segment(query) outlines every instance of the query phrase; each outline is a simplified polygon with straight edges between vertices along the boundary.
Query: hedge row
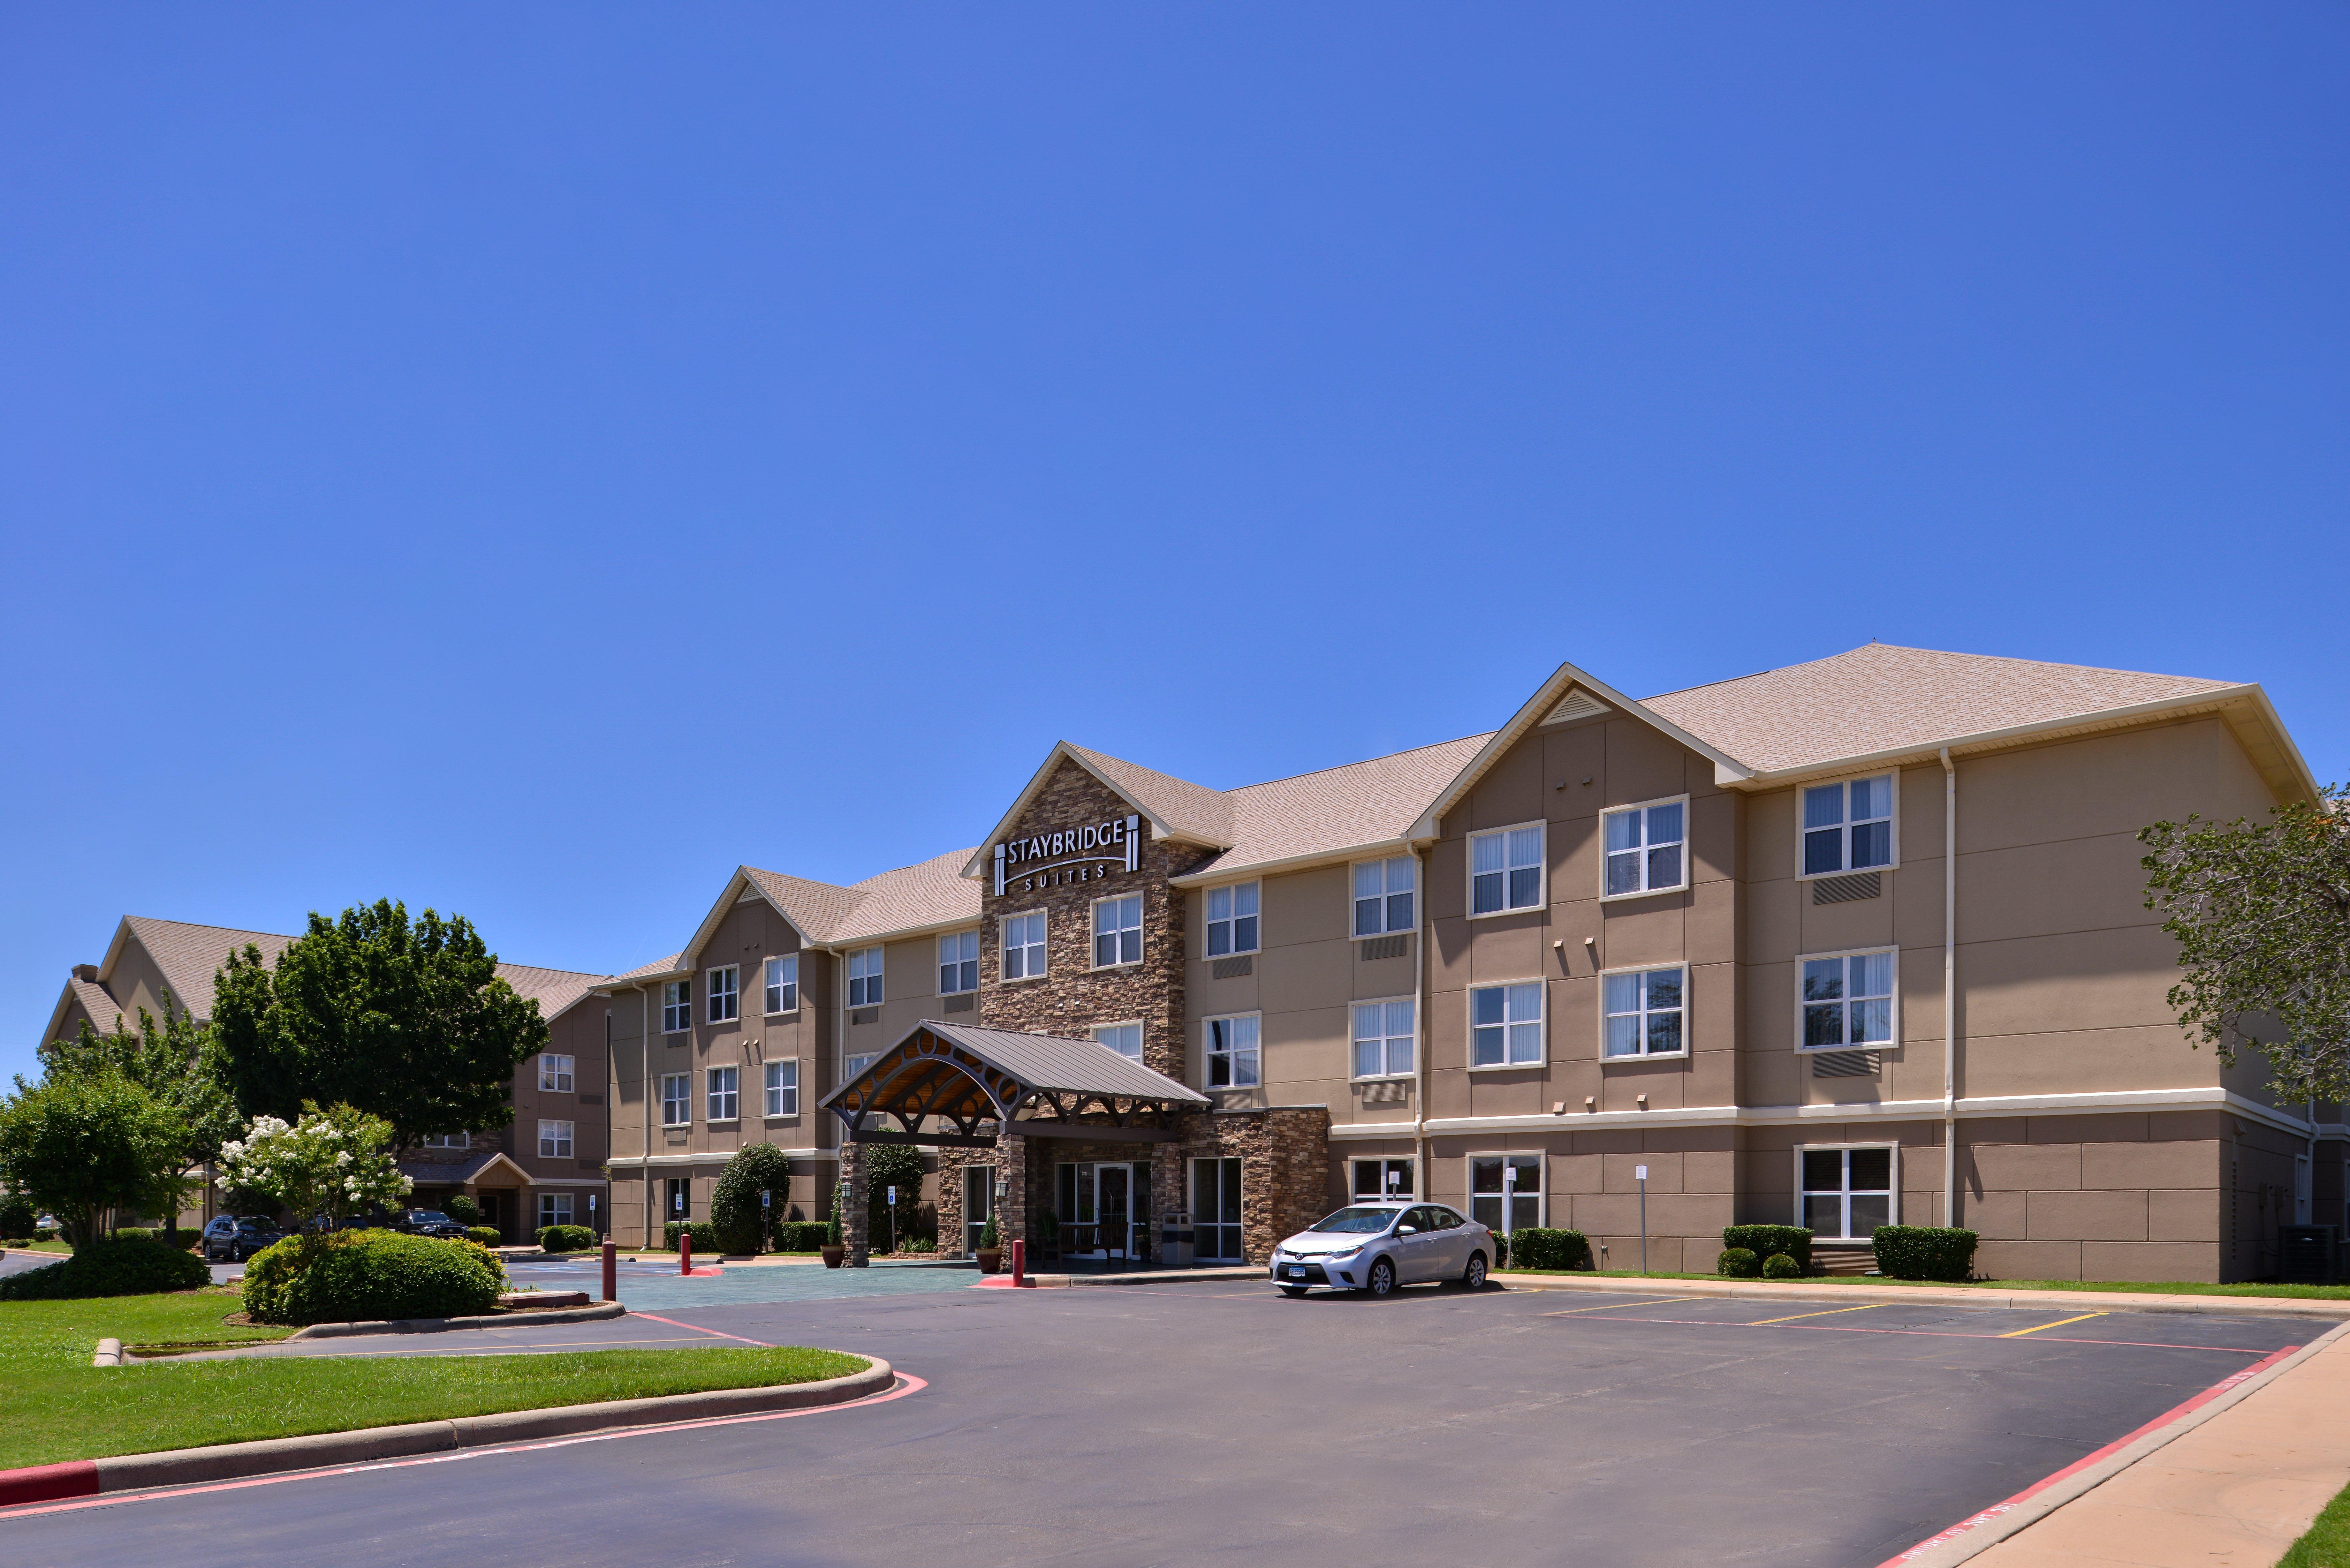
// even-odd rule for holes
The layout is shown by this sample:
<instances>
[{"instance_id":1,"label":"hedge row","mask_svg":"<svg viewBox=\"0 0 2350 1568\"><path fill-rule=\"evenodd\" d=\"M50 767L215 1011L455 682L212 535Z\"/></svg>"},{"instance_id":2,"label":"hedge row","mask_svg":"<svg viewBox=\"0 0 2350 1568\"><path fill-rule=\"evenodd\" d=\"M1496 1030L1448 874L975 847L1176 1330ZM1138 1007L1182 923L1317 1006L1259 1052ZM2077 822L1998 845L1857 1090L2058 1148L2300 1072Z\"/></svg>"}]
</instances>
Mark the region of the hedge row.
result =
<instances>
[{"instance_id":1,"label":"hedge row","mask_svg":"<svg viewBox=\"0 0 2350 1568\"><path fill-rule=\"evenodd\" d=\"M1806 1228L1779 1225L1731 1225L1722 1231L1724 1248L1750 1250L1758 1259L1766 1260L1775 1253L1788 1255L1802 1272L1808 1272L1812 1262L1812 1232Z\"/></svg>"},{"instance_id":2,"label":"hedge row","mask_svg":"<svg viewBox=\"0 0 2350 1568\"><path fill-rule=\"evenodd\" d=\"M503 1244L503 1236L499 1230L492 1226L467 1226L466 1233L468 1240L485 1247L495 1247Z\"/></svg>"},{"instance_id":3,"label":"hedge row","mask_svg":"<svg viewBox=\"0 0 2350 1568\"><path fill-rule=\"evenodd\" d=\"M799 1220L780 1222L775 1226L774 1250L778 1252L810 1253L817 1251L827 1241L828 1224L823 1221Z\"/></svg>"},{"instance_id":4,"label":"hedge row","mask_svg":"<svg viewBox=\"0 0 2350 1568\"><path fill-rule=\"evenodd\" d=\"M592 1229L577 1225L556 1224L541 1227L536 1233L537 1243L545 1251L550 1252L565 1252L592 1250L600 1244Z\"/></svg>"},{"instance_id":5,"label":"hedge row","mask_svg":"<svg viewBox=\"0 0 2350 1568\"><path fill-rule=\"evenodd\" d=\"M1963 1229L1888 1225L1875 1228L1871 1238L1880 1274L1899 1279L1960 1282L1970 1277L1978 1233Z\"/></svg>"},{"instance_id":6,"label":"hedge row","mask_svg":"<svg viewBox=\"0 0 2350 1568\"><path fill-rule=\"evenodd\" d=\"M192 1253L134 1236L120 1236L91 1241L58 1262L0 1278L0 1300L53 1300L143 1294L194 1289L211 1283L210 1269Z\"/></svg>"},{"instance_id":7,"label":"hedge row","mask_svg":"<svg viewBox=\"0 0 2350 1568\"><path fill-rule=\"evenodd\" d=\"M1518 1269L1560 1271L1583 1270L1592 1267L1592 1250L1586 1236L1578 1231L1552 1228L1520 1227L1510 1233L1505 1241L1508 1266ZM1497 1244L1504 1240L1497 1236Z\"/></svg>"},{"instance_id":8,"label":"hedge row","mask_svg":"<svg viewBox=\"0 0 2350 1568\"><path fill-rule=\"evenodd\" d=\"M183 1251L193 1251L202 1238L202 1230L187 1228L167 1231L158 1228L121 1227L114 1232L119 1237L150 1241Z\"/></svg>"},{"instance_id":9,"label":"hedge row","mask_svg":"<svg viewBox=\"0 0 2350 1568\"><path fill-rule=\"evenodd\" d=\"M665 1222L663 1230L663 1250L673 1251L679 1251L681 1236L690 1233L694 1251L718 1255L722 1251L717 1225L710 1221L671 1221Z\"/></svg>"},{"instance_id":10,"label":"hedge row","mask_svg":"<svg viewBox=\"0 0 2350 1568\"><path fill-rule=\"evenodd\" d=\"M473 1242L369 1230L337 1231L311 1238L290 1238L263 1250L248 1264L242 1288L247 1314L256 1322L299 1324L478 1315L491 1311L508 1282L496 1257Z\"/></svg>"}]
</instances>

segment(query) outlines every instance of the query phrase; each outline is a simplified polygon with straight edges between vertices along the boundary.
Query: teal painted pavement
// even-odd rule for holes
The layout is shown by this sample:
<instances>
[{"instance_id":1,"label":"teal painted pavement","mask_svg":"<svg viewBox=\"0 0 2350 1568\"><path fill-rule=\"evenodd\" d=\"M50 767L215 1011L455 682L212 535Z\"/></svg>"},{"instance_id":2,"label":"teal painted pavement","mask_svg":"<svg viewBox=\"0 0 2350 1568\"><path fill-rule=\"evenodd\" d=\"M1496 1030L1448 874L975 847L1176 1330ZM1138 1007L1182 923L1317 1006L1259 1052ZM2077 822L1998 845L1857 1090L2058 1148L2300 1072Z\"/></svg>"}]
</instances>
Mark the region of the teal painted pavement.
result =
<instances>
[{"instance_id":1,"label":"teal painted pavement","mask_svg":"<svg viewBox=\"0 0 2350 1568\"><path fill-rule=\"evenodd\" d=\"M861 1270L823 1268L820 1264L766 1264L723 1266L717 1276L680 1277L673 1263L621 1264L619 1281L619 1298L626 1306L651 1311L678 1310L707 1305L799 1302L930 1293L972 1288L981 1277L974 1266L879 1264ZM516 1262L507 1267L514 1284L549 1290L586 1289L592 1294L601 1293L596 1264Z\"/></svg>"}]
</instances>

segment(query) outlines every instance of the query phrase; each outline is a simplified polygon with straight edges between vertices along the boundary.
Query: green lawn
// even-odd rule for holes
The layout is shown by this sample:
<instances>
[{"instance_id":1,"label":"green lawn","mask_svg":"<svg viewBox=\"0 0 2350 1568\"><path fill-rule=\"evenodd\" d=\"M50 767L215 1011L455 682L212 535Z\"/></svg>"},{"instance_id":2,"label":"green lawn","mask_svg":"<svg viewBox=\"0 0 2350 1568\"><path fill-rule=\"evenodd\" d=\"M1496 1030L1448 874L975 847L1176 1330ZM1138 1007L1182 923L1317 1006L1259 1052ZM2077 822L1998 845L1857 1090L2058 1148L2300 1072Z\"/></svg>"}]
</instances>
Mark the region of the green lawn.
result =
<instances>
[{"instance_id":1,"label":"green lawn","mask_svg":"<svg viewBox=\"0 0 2350 1568\"><path fill-rule=\"evenodd\" d=\"M2345 1488L2278 1563L2275 1568L2350 1568L2350 1488Z\"/></svg>"},{"instance_id":2,"label":"green lawn","mask_svg":"<svg viewBox=\"0 0 2350 1568\"><path fill-rule=\"evenodd\" d=\"M12 1241L5 1251L15 1252L31 1251L69 1254L72 1250L70 1244L60 1240L54 1240L46 1241L32 1241L20 1244Z\"/></svg>"},{"instance_id":3,"label":"green lawn","mask_svg":"<svg viewBox=\"0 0 2350 1568\"><path fill-rule=\"evenodd\" d=\"M1958 1283L1901 1280L1846 1274L1806 1276L1788 1281L1744 1280L1745 1283L1818 1285L1912 1286L2002 1291L2055 1291L2225 1296L2312 1300L2350 1301L2350 1285L2315 1285L2249 1282L2220 1284L2189 1282L2147 1282L2049 1280L1987 1280ZM1539 1271L1506 1269L1495 1272L1497 1279L1517 1274L1572 1275L1580 1277L1669 1281L1722 1279L1719 1274L1631 1271Z\"/></svg>"},{"instance_id":4,"label":"green lawn","mask_svg":"<svg viewBox=\"0 0 2350 1568\"><path fill-rule=\"evenodd\" d=\"M88 1363L100 1337L149 1345L280 1338L289 1329L227 1327L221 1319L241 1306L233 1291L210 1289L176 1294L56 1302L0 1302L0 1387L6 1390L7 1420L0 1423L0 1468L613 1399L809 1381L855 1373L868 1364L860 1357L806 1348L627 1350L459 1358L276 1358L93 1368Z\"/></svg>"}]
</instances>

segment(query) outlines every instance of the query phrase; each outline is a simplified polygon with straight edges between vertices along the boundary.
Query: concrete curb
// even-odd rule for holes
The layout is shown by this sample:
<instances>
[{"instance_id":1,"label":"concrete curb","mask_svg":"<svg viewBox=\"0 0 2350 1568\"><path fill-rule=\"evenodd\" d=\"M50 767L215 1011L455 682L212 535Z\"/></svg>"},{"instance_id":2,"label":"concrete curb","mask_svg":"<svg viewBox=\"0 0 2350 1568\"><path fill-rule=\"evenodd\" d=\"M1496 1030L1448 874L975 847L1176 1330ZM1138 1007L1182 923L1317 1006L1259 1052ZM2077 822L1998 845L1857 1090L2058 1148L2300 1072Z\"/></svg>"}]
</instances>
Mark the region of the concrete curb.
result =
<instances>
[{"instance_id":1,"label":"concrete curb","mask_svg":"<svg viewBox=\"0 0 2350 1568\"><path fill-rule=\"evenodd\" d=\"M2030 1310L2076 1308L2118 1312L2299 1317L2338 1322L2350 1318L2350 1302L2271 1298L2043 1291L2007 1292L1970 1288L1767 1284L1731 1281L1601 1279L1496 1272L1489 1278L1508 1289L1578 1291L1613 1293L1764 1299L1778 1301L1950 1304Z\"/></svg>"},{"instance_id":2,"label":"concrete curb","mask_svg":"<svg viewBox=\"0 0 2350 1568\"><path fill-rule=\"evenodd\" d=\"M2282 1359L2232 1384L2217 1396L2076 1470L2022 1501L1995 1505L1888 1561L1882 1568L1954 1568L2027 1529L2256 1393L2350 1334L2350 1323L2343 1323Z\"/></svg>"},{"instance_id":3,"label":"concrete curb","mask_svg":"<svg viewBox=\"0 0 2350 1568\"><path fill-rule=\"evenodd\" d=\"M1029 1284L1042 1288L1089 1288L1223 1281L1270 1281L1266 1269L1260 1267L1192 1269L1112 1275L1095 1275L1062 1273L1042 1274L1031 1272L1025 1277ZM1008 1270L997 1275L1008 1284L1010 1278Z\"/></svg>"},{"instance_id":4,"label":"concrete curb","mask_svg":"<svg viewBox=\"0 0 2350 1568\"><path fill-rule=\"evenodd\" d=\"M92 1367L118 1367L123 1364L124 1355L122 1345L119 1338L101 1338L98 1344L91 1362Z\"/></svg>"},{"instance_id":5,"label":"concrete curb","mask_svg":"<svg viewBox=\"0 0 2350 1568\"><path fill-rule=\"evenodd\" d=\"M887 1361L871 1356L863 1372L816 1382L604 1402L109 1458L0 1471L0 1508L113 1492L209 1482L277 1472L334 1467L606 1430L844 1404L888 1391L896 1377Z\"/></svg>"},{"instance_id":6,"label":"concrete curb","mask_svg":"<svg viewBox=\"0 0 2350 1568\"><path fill-rule=\"evenodd\" d=\"M291 1339L310 1339L372 1334L432 1333L453 1330L504 1327L525 1323L536 1324L598 1321L624 1316L626 1308L617 1301L598 1303L587 1307L525 1312L500 1315L369 1321L308 1325L287 1336Z\"/></svg>"}]
</instances>

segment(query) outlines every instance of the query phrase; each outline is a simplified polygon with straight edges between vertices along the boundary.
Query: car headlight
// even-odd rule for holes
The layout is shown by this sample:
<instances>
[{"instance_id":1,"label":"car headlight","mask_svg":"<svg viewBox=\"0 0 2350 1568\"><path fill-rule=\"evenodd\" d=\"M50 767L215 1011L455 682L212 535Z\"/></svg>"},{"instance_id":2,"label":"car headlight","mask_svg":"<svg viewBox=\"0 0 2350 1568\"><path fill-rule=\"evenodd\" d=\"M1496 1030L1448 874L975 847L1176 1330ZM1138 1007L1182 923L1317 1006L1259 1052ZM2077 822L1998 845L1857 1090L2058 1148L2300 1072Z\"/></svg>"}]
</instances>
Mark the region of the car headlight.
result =
<instances>
[{"instance_id":1,"label":"car headlight","mask_svg":"<svg viewBox=\"0 0 2350 1568\"><path fill-rule=\"evenodd\" d=\"M1352 1248L1326 1254L1327 1262L1342 1262L1356 1258L1363 1250L1363 1245L1359 1244Z\"/></svg>"}]
</instances>

